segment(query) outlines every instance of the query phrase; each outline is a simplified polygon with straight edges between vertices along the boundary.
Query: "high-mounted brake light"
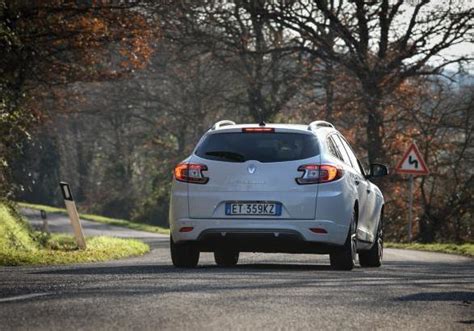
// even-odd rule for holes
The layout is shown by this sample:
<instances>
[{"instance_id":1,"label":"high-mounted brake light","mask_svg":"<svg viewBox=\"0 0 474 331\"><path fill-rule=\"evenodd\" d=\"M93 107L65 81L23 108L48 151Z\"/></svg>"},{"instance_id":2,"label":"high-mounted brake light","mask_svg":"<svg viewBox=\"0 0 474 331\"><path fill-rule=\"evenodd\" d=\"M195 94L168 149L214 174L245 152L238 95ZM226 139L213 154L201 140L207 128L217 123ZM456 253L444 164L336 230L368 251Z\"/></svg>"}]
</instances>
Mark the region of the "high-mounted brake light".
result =
<instances>
[{"instance_id":1,"label":"high-mounted brake light","mask_svg":"<svg viewBox=\"0 0 474 331\"><path fill-rule=\"evenodd\" d=\"M270 133L275 132L275 129L273 128L263 127L259 127L257 128L242 128L242 132L247 133Z\"/></svg>"},{"instance_id":2,"label":"high-mounted brake light","mask_svg":"<svg viewBox=\"0 0 474 331\"><path fill-rule=\"evenodd\" d=\"M298 171L302 171L303 173L302 177L295 178L296 182L301 185L306 184L314 184L331 182L337 180L343 176L343 170L335 166L331 165L316 165L310 164L308 165L303 165L298 168Z\"/></svg>"},{"instance_id":3,"label":"high-mounted brake light","mask_svg":"<svg viewBox=\"0 0 474 331\"><path fill-rule=\"evenodd\" d=\"M191 183L202 184L206 184L209 180L209 178L204 176L202 172L208 170L207 166L202 164L184 163L180 163L175 167L174 172L174 177L179 181Z\"/></svg>"}]
</instances>

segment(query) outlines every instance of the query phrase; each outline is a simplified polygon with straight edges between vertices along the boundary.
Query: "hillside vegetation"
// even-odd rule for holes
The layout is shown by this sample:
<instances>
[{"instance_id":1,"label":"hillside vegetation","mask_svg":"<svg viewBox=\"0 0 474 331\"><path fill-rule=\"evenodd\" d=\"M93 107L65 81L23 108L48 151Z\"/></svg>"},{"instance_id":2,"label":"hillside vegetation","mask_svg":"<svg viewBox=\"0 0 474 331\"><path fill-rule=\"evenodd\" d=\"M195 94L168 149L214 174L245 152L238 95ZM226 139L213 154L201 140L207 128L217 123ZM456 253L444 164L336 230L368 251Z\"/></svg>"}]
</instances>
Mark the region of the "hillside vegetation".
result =
<instances>
[{"instance_id":1,"label":"hillside vegetation","mask_svg":"<svg viewBox=\"0 0 474 331\"><path fill-rule=\"evenodd\" d=\"M79 250L72 236L63 234L57 234L49 235L45 233L34 231L25 223L12 207L0 202L0 265L57 264L65 264L102 261L140 255L149 251L149 246L137 240L113 238L103 236L87 238L87 250Z\"/></svg>"}]
</instances>

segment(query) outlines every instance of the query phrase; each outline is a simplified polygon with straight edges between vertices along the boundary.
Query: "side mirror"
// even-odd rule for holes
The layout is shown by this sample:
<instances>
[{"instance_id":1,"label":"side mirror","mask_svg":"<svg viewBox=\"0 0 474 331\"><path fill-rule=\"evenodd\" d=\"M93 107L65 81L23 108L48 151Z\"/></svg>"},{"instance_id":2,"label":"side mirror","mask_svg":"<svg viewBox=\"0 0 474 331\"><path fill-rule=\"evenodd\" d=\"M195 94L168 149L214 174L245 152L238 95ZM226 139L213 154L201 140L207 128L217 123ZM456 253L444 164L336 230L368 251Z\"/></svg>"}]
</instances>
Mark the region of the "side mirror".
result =
<instances>
[{"instance_id":1,"label":"side mirror","mask_svg":"<svg viewBox=\"0 0 474 331\"><path fill-rule=\"evenodd\" d=\"M385 165L381 164L373 163L374 164L370 164L370 171L368 176L367 177L367 178L371 178L382 177L388 175L388 169Z\"/></svg>"}]
</instances>

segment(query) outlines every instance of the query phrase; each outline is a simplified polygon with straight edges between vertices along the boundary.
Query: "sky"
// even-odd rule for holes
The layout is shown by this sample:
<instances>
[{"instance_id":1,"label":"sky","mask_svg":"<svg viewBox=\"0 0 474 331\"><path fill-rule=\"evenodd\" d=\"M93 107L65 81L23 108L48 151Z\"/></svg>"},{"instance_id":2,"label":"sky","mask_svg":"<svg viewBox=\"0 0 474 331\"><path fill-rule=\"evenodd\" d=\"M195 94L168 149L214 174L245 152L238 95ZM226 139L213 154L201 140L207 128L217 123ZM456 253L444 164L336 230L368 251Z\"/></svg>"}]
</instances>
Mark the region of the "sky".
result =
<instances>
[{"instance_id":1,"label":"sky","mask_svg":"<svg viewBox=\"0 0 474 331\"><path fill-rule=\"evenodd\" d=\"M440 56L448 58L464 56L470 58L474 58L474 39L469 42L465 42L452 46L449 48L440 52ZM456 6L459 6L463 9L474 9L474 0L431 0L431 2L426 5L426 10L430 11L438 9L442 10L446 7L446 3L451 2ZM421 0L407 0L407 4L404 8L406 11L401 18L402 21L408 22L416 5ZM463 68L473 75L474 75L474 61L470 60L470 62ZM458 64L451 64L446 67L447 70L452 70L454 71L458 69ZM440 57L435 57L430 62L434 65L440 62ZM474 30L471 34L471 36L474 32ZM436 40L432 41L436 43Z\"/></svg>"}]
</instances>

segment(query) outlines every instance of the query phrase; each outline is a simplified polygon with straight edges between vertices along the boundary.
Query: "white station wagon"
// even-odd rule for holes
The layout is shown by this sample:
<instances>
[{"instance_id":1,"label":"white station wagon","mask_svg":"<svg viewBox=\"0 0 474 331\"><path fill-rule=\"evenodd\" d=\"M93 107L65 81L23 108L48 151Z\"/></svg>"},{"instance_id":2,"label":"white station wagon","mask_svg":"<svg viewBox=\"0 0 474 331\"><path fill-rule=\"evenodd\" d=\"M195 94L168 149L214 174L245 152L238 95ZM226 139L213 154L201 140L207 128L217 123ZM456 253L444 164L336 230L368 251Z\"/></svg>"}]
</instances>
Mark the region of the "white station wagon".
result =
<instances>
[{"instance_id":1,"label":"white station wagon","mask_svg":"<svg viewBox=\"0 0 474 331\"><path fill-rule=\"evenodd\" d=\"M350 270L355 266L357 252L361 267L377 267L381 265L383 248L383 195L377 186L370 182L371 178L383 176L388 172L384 165L372 164L367 174L345 138L327 121L315 121L308 125L278 124L239 124L227 120L218 122L203 135L191 155L175 167L171 196L169 217L171 232L170 247L173 264L178 267L194 267L198 264L200 252L213 252L217 264L223 266L237 265L240 252L303 253L329 254L331 266L339 270Z\"/></svg>"}]
</instances>

